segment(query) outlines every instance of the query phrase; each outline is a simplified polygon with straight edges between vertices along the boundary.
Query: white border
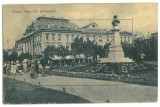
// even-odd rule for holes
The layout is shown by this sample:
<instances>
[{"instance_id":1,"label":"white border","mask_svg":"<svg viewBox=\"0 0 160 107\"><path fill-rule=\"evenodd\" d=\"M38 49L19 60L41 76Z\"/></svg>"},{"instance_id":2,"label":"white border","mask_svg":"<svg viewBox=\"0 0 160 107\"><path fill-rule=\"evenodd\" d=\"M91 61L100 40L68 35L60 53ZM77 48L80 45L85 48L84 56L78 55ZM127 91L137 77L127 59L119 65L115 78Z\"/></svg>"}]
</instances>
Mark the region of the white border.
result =
<instances>
[{"instance_id":1,"label":"white border","mask_svg":"<svg viewBox=\"0 0 160 107\"><path fill-rule=\"evenodd\" d=\"M2 29L2 6L4 4L49 4L66 3L135 3L152 2L158 2L159 4L158 0L146 0L148 1L144 0L123 0L125 1L119 0L106 0L108 1L102 0L4 0L0 0L0 6L1 4L0 10L1 14L0 15L0 24ZM156 107L160 106L159 99L157 103L122 103L118 104L120 103L104 104L77 104L79 105L71 104L66 104L68 105L62 104L52 105L48 105L44 104L47 106L63 106L67 107L65 106L73 107L77 106L79 107L83 106L85 107L92 106L97 107L95 106L100 106L104 107L108 106L117 107L122 107L126 106L131 107ZM0 64L1 68L0 66L0 76L1 78L2 76L2 30L1 28L0 30L1 37L0 41L1 45L0 43L0 54L1 52L0 59L1 59ZM3 88L1 88L0 95L1 95L0 98L0 106L18 106L16 105L3 105L2 100L2 89ZM21 106L45 106L43 105L18 105ZM2 86L2 78L0 80L0 85L1 85L0 87L3 87ZM158 10L158 12L158 17L160 14ZM159 98L159 92L158 94L158 100ZM158 20L158 24L159 26L159 22ZM159 27L158 30L159 31L160 31ZM158 36L158 40L159 42L159 38ZM158 44L159 48L160 46L159 47L160 44ZM159 61L159 58L158 59ZM159 74L158 75L159 77Z\"/></svg>"}]
</instances>

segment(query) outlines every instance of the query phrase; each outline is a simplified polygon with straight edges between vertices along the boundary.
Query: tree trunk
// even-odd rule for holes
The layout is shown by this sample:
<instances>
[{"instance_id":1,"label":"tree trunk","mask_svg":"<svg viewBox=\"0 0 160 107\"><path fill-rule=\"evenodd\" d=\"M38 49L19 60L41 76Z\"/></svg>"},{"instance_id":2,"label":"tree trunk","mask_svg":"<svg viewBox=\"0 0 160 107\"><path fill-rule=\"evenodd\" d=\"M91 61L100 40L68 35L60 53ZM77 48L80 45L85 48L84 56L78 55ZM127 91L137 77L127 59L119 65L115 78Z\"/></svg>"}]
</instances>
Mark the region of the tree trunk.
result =
<instances>
[{"instance_id":1,"label":"tree trunk","mask_svg":"<svg viewBox=\"0 0 160 107\"><path fill-rule=\"evenodd\" d=\"M85 58L83 58L83 64L85 62Z\"/></svg>"},{"instance_id":2,"label":"tree trunk","mask_svg":"<svg viewBox=\"0 0 160 107\"><path fill-rule=\"evenodd\" d=\"M89 63L89 56L88 58L88 65Z\"/></svg>"},{"instance_id":3,"label":"tree trunk","mask_svg":"<svg viewBox=\"0 0 160 107\"><path fill-rule=\"evenodd\" d=\"M92 63L94 61L92 57Z\"/></svg>"},{"instance_id":4,"label":"tree trunk","mask_svg":"<svg viewBox=\"0 0 160 107\"><path fill-rule=\"evenodd\" d=\"M64 60L64 67L65 65L65 58Z\"/></svg>"},{"instance_id":5,"label":"tree trunk","mask_svg":"<svg viewBox=\"0 0 160 107\"><path fill-rule=\"evenodd\" d=\"M61 67L61 60L59 60L60 65Z\"/></svg>"},{"instance_id":6,"label":"tree trunk","mask_svg":"<svg viewBox=\"0 0 160 107\"><path fill-rule=\"evenodd\" d=\"M80 63L80 54L79 56L79 65Z\"/></svg>"},{"instance_id":7,"label":"tree trunk","mask_svg":"<svg viewBox=\"0 0 160 107\"><path fill-rule=\"evenodd\" d=\"M75 56L73 60L74 62L75 64Z\"/></svg>"}]
</instances>

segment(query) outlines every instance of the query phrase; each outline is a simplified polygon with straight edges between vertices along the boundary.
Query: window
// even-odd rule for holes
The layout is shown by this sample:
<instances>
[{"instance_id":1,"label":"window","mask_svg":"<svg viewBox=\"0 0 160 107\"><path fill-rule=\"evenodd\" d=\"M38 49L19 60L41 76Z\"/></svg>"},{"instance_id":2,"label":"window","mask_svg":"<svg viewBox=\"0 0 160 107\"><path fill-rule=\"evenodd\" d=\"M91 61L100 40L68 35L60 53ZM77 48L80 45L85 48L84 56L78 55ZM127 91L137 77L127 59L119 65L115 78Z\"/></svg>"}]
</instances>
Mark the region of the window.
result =
<instances>
[{"instance_id":1,"label":"window","mask_svg":"<svg viewBox=\"0 0 160 107\"><path fill-rule=\"evenodd\" d=\"M66 34L66 39L68 42L69 38L69 34Z\"/></svg>"},{"instance_id":2,"label":"window","mask_svg":"<svg viewBox=\"0 0 160 107\"><path fill-rule=\"evenodd\" d=\"M55 40L55 34L52 34L52 40Z\"/></svg>"},{"instance_id":3,"label":"window","mask_svg":"<svg viewBox=\"0 0 160 107\"><path fill-rule=\"evenodd\" d=\"M36 37L34 37L34 42L36 42Z\"/></svg>"},{"instance_id":4,"label":"window","mask_svg":"<svg viewBox=\"0 0 160 107\"><path fill-rule=\"evenodd\" d=\"M40 27L42 26L38 25L38 29L42 28Z\"/></svg>"},{"instance_id":5,"label":"window","mask_svg":"<svg viewBox=\"0 0 160 107\"><path fill-rule=\"evenodd\" d=\"M55 44L51 44L53 45L51 46L55 48Z\"/></svg>"},{"instance_id":6,"label":"window","mask_svg":"<svg viewBox=\"0 0 160 107\"><path fill-rule=\"evenodd\" d=\"M114 45L114 37L112 37L112 42Z\"/></svg>"},{"instance_id":7,"label":"window","mask_svg":"<svg viewBox=\"0 0 160 107\"><path fill-rule=\"evenodd\" d=\"M69 45L66 45L66 48L69 49Z\"/></svg>"},{"instance_id":8,"label":"window","mask_svg":"<svg viewBox=\"0 0 160 107\"><path fill-rule=\"evenodd\" d=\"M58 34L58 40L61 40L61 34Z\"/></svg>"},{"instance_id":9,"label":"window","mask_svg":"<svg viewBox=\"0 0 160 107\"><path fill-rule=\"evenodd\" d=\"M62 47L61 43L60 45L59 43L58 48Z\"/></svg>"},{"instance_id":10,"label":"window","mask_svg":"<svg viewBox=\"0 0 160 107\"><path fill-rule=\"evenodd\" d=\"M124 41L126 41L126 37L124 37Z\"/></svg>"},{"instance_id":11,"label":"window","mask_svg":"<svg viewBox=\"0 0 160 107\"><path fill-rule=\"evenodd\" d=\"M93 24L92 27L95 28L95 24Z\"/></svg>"},{"instance_id":12,"label":"window","mask_svg":"<svg viewBox=\"0 0 160 107\"><path fill-rule=\"evenodd\" d=\"M128 37L128 41L130 44L130 37Z\"/></svg>"},{"instance_id":13,"label":"window","mask_svg":"<svg viewBox=\"0 0 160 107\"><path fill-rule=\"evenodd\" d=\"M128 70L126 66L122 66L122 72L124 73L128 73Z\"/></svg>"},{"instance_id":14,"label":"window","mask_svg":"<svg viewBox=\"0 0 160 107\"><path fill-rule=\"evenodd\" d=\"M46 48L50 45L48 44L46 44L45 47Z\"/></svg>"},{"instance_id":15,"label":"window","mask_svg":"<svg viewBox=\"0 0 160 107\"><path fill-rule=\"evenodd\" d=\"M40 44L40 53L42 48Z\"/></svg>"},{"instance_id":16,"label":"window","mask_svg":"<svg viewBox=\"0 0 160 107\"><path fill-rule=\"evenodd\" d=\"M107 36L107 42L109 42L109 36Z\"/></svg>"},{"instance_id":17,"label":"window","mask_svg":"<svg viewBox=\"0 0 160 107\"><path fill-rule=\"evenodd\" d=\"M93 35L93 39L95 42L96 38L96 35Z\"/></svg>"},{"instance_id":18,"label":"window","mask_svg":"<svg viewBox=\"0 0 160 107\"><path fill-rule=\"evenodd\" d=\"M99 41L102 42L102 36L99 36Z\"/></svg>"},{"instance_id":19,"label":"window","mask_svg":"<svg viewBox=\"0 0 160 107\"><path fill-rule=\"evenodd\" d=\"M49 23L48 24L48 28L50 29L52 25Z\"/></svg>"},{"instance_id":20,"label":"window","mask_svg":"<svg viewBox=\"0 0 160 107\"><path fill-rule=\"evenodd\" d=\"M77 35L78 39L80 35Z\"/></svg>"},{"instance_id":21,"label":"window","mask_svg":"<svg viewBox=\"0 0 160 107\"><path fill-rule=\"evenodd\" d=\"M66 48L69 49L69 45L70 45L67 41L66 46Z\"/></svg>"},{"instance_id":22,"label":"window","mask_svg":"<svg viewBox=\"0 0 160 107\"><path fill-rule=\"evenodd\" d=\"M49 34L47 32L46 36L46 40L49 40Z\"/></svg>"},{"instance_id":23,"label":"window","mask_svg":"<svg viewBox=\"0 0 160 107\"><path fill-rule=\"evenodd\" d=\"M74 39L74 35L72 35L72 42Z\"/></svg>"},{"instance_id":24,"label":"window","mask_svg":"<svg viewBox=\"0 0 160 107\"><path fill-rule=\"evenodd\" d=\"M37 41L39 41L39 36L36 36Z\"/></svg>"},{"instance_id":25,"label":"window","mask_svg":"<svg viewBox=\"0 0 160 107\"><path fill-rule=\"evenodd\" d=\"M91 35L86 35L86 40L89 40L89 36Z\"/></svg>"},{"instance_id":26,"label":"window","mask_svg":"<svg viewBox=\"0 0 160 107\"><path fill-rule=\"evenodd\" d=\"M41 35L39 35L39 41L41 41Z\"/></svg>"}]
</instances>

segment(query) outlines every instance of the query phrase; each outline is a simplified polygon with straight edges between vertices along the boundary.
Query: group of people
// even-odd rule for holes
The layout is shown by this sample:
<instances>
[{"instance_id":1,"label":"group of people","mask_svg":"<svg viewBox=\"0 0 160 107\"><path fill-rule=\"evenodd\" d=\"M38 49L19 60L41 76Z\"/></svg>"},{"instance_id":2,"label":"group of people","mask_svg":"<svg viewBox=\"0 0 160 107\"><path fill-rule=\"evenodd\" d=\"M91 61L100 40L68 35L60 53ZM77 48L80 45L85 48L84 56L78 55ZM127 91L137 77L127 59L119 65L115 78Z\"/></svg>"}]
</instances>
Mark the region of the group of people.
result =
<instances>
[{"instance_id":1,"label":"group of people","mask_svg":"<svg viewBox=\"0 0 160 107\"><path fill-rule=\"evenodd\" d=\"M22 70L23 68L21 64L20 65L19 61L13 62L14 61L8 62L10 61L5 61L3 65L3 73L7 75L8 76L12 74L14 75L18 74L22 74Z\"/></svg>"},{"instance_id":2,"label":"group of people","mask_svg":"<svg viewBox=\"0 0 160 107\"><path fill-rule=\"evenodd\" d=\"M45 67L47 66L48 60L44 59L46 58L42 58L39 60L32 60L24 59L21 63L18 61L15 62L11 61L12 62L8 61L5 61L3 65L3 73L7 75L7 76L12 75L20 74L21 76L24 72L25 73L29 72L30 73L30 77L33 78L37 78L39 73L41 73L41 77L45 77L45 69L46 71ZM49 75L52 75L53 66L53 62L52 59L49 59Z\"/></svg>"}]
</instances>

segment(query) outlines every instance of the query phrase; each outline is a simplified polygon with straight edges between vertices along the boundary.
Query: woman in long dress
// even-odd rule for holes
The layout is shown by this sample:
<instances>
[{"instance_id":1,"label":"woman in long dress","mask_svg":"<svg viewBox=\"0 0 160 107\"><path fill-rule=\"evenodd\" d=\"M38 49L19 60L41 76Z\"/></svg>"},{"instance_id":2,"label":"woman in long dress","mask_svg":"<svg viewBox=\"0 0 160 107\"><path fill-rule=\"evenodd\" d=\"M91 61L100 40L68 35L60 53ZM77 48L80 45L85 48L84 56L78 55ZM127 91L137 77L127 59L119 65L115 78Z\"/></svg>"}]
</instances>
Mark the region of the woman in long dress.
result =
<instances>
[{"instance_id":1,"label":"woman in long dress","mask_svg":"<svg viewBox=\"0 0 160 107\"><path fill-rule=\"evenodd\" d=\"M15 63L14 62L13 73L15 75L16 75L17 67Z\"/></svg>"},{"instance_id":2,"label":"woman in long dress","mask_svg":"<svg viewBox=\"0 0 160 107\"><path fill-rule=\"evenodd\" d=\"M12 60L11 65L11 74L14 74L14 62Z\"/></svg>"},{"instance_id":3,"label":"woman in long dress","mask_svg":"<svg viewBox=\"0 0 160 107\"><path fill-rule=\"evenodd\" d=\"M43 57L40 62L40 63L42 66L41 77L45 77L45 66L47 65L47 61L45 57Z\"/></svg>"},{"instance_id":4,"label":"woman in long dress","mask_svg":"<svg viewBox=\"0 0 160 107\"><path fill-rule=\"evenodd\" d=\"M37 75L35 67L35 62L32 62L31 65L30 70L30 74L31 78L35 79L36 77L37 79Z\"/></svg>"},{"instance_id":5,"label":"woman in long dress","mask_svg":"<svg viewBox=\"0 0 160 107\"><path fill-rule=\"evenodd\" d=\"M28 72L28 63L27 59L24 59L23 63L22 61L23 65L23 71L24 73Z\"/></svg>"}]
</instances>

